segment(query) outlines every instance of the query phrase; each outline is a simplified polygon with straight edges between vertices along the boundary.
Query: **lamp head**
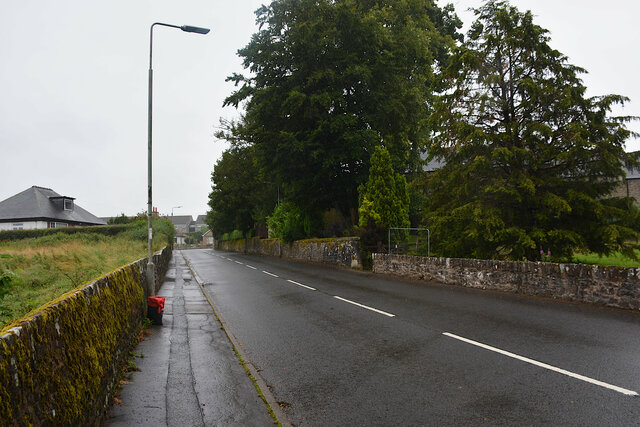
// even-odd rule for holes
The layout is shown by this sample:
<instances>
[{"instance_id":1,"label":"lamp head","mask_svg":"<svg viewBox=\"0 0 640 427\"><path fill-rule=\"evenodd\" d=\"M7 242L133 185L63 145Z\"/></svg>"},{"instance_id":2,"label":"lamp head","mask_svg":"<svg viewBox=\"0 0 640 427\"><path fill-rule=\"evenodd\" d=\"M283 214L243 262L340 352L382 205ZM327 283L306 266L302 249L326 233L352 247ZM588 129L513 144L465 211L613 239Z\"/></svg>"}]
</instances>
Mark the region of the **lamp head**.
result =
<instances>
[{"instance_id":1,"label":"lamp head","mask_svg":"<svg viewBox=\"0 0 640 427\"><path fill-rule=\"evenodd\" d=\"M186 25L184 25L179 28L185 32L189 32L201 34L205 34L209 33L210 29L201 27L192 26Z\"/></svg>"}]
</instances>

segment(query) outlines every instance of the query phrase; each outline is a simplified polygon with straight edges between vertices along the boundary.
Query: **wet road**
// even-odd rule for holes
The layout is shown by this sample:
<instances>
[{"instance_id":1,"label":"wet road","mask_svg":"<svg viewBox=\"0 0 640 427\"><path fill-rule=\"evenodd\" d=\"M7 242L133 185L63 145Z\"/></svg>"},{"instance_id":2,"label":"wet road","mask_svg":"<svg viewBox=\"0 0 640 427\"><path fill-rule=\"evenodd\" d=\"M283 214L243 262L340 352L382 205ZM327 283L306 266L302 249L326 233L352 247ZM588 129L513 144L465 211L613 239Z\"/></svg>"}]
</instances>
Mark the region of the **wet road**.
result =
<instances>
[{"instance_id":1,"label":"wet road","mask_svg":"<svg viewBox=\"0 0 640 427\"><path fill-rule=\"evenodd\" d=\"M226 323L294 425L479 425L639 425L640 419L640 346L640 314L441 286L413 283L380 276L252 256L208 250L183 251Z\"/></svg>"}]
</instances>

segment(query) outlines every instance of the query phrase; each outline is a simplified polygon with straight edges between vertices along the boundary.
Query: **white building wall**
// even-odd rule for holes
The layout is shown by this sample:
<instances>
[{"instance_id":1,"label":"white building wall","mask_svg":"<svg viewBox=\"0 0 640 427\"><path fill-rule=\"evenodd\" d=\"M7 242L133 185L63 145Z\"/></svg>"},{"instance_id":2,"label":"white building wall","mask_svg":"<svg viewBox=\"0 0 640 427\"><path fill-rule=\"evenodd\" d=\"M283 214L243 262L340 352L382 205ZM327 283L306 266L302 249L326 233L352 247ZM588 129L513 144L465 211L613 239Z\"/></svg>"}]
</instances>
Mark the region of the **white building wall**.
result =
<instances>
[{"instance_id":1,"label":"white building wall","mask_svg":"<svg viewBox=\"0 0 640 427\"><path fill-rule=\"evenodd\" d=\"M28 229L39 229L48 228L48 225L47 221L29 221L21 222L18 221L14 222L0 222L0 230Z\"/></svg>"}]
</instances>

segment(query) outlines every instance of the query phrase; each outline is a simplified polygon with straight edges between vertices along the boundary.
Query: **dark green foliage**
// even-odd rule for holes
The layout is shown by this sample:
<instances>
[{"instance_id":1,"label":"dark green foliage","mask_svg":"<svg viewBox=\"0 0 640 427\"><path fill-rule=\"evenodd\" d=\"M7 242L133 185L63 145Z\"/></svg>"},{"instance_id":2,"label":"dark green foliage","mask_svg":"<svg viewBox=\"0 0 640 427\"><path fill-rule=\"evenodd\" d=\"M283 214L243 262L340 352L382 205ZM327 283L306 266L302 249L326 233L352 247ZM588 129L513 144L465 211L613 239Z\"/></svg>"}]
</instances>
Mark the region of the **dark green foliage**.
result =
<instances>
[{"instance_id":1,"label":"dark green foliage","mask_svg":"<svg viewBox=\"0 0 640 427\"><path fill-rule=\"evenodd\" d=\"M309 221L305 219L304 215L300 209L293 202L283 202L274 209L273 215L269 216L267 221L269 228L271 237L276 237L281 239L285 242L290 242L303 239L309 236Z\"/></svg>"},{"instance_id":2,"label":"dark green foliage","mask_svg":"<svg viewBox=\"0 0 640 427\"><path fill-rule=\"evenodd\" d=\"M70 227L47 229L13 230L0 231L0 241L8 241L39 237L61 233L65 234L88 233L94 233L109 236L113 236L130 229L127 225L118 224L120 225L98 226L74 227Z\"/></svg>"},{"instance_id":3,"label":"dark green foliage","mask_svg":"<svg viewBox=\"0 0 640 427\"><path fill-rule=\"evenodd\" d=\"M131 217L127 217L123 212L120 216L112 217L108 220L108 224L110 225L117 224L127 224L135 221L136 219L135 217L129 218Z\"/></svg>"},{"instance_id":4,"label":"dark green foliage","mask_svg":"<svg viewBox=\"0 0 640 427\"><path fill-rule=\"evenodd\" d=\"M246 232L261 224L266 224L266 216L271 212L277 201L277 186L270 182L263 182L254 155L254 150L250 147L236 146L224 152L221 159L215 164L212 176L212 190L209 196L209 209L206 221L216 237L220 237L223 233L238 230Z\"/></svg>"},{"instance_id":5,"label":"dark green foliage","mask_svg":"<svg viewBox=\"0 0 640 427\"><path fill-rule=\"evenodd\" d=\"M252 146L261 172L271 181L280 183L285 197L299 207L314 230L322 230L321 213L336 207L345 217L357 207L357 187L365 181L373 148L383 143L389 150L394 167L400 171L418 167L418 153L425 147L428 131L426 122L432 90L440 84L433 71L444 64L460 23L450 7L438 8L432 0L399 0L392 2L353 0L277 0L257 11L257 19L262 28L239 53L254 78L235 74L228 79L239 85L239 89L226 99L225 105L246 105L246 114L241 122L232 124L220 135L236 146Z\"/></svg>"},{"instance_id":6,"label":"dark green foliage","mask_svg":"<svg viewBox=\"0 0 640 427\"><path fill-rule=\"evenodd\" d=\"M0 271L0 300L9 292L12 285L14 281L17 276L12 271L7 270L3 271Z\"/></svg>"},{"instance_id":7,"label":"dark green foliage","mask_svg":"<svg viewBox=\"0 0 640 427\"><path fill-rule=\"evenodd\" d=\"M445 81L452 87L439 99L432 117L434 137L429 150L431 158L443 159L447 164L431 176L425 225L434 231L434 245L437 253L445 256L508 259L539 259L540 249L551 250L553 258L570 257L575 249L603 254L618 251L631 255L638 238L638 212L628 199L606 199L624 176L623 166L638 166L637 157L624 153L624 142L633 134L624 126L631 118L610 117L611 106L628 100L618 94L588 98L579 75L585 71L568 63L566 56L548 46L549 32L533 23L531 12L522 13L505 2L489 1L476 10L477 20L470 30L467 42L457 51L445 73Z\"/></svg>"}]
</instances>

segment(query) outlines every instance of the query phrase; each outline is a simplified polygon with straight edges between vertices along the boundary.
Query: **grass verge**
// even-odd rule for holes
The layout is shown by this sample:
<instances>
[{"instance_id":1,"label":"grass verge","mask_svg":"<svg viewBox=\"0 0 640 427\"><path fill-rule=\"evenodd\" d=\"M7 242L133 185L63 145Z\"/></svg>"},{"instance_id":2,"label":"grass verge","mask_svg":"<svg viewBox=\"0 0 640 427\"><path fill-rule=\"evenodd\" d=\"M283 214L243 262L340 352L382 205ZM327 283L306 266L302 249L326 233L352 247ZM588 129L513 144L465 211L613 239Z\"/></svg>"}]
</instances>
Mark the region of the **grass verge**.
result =
<instances>
[{"instance_id":1,"label":"grass verge","mask_svg":"<svg viewBox=\"0 0 640 427\"><path fill-rule=\"evenodd\" d=\"M65 234L62 233L21 240L0 242L0 328L8 323L25 315L46 303L75 288L129 263L146 256L147 250L146 242L126 232L112 237L94 233ZM158 249L166 243L158 241Z\"/></svg>"},{"instance_id":2,"label":"grass verge","mask_svg":"<svg viewBox=\"0 0 640 427\"><path fill-rule=\"evenodd\" d=\"M632 267L640 267L640 261L629 258L619 253L615 253L608 256L604 256L602 257L596 254L579 254L574 256L571 262L596 265L609 266ZM640 251L636 250L636 254L640 259Z\"/></svg>"}]
</instances>

